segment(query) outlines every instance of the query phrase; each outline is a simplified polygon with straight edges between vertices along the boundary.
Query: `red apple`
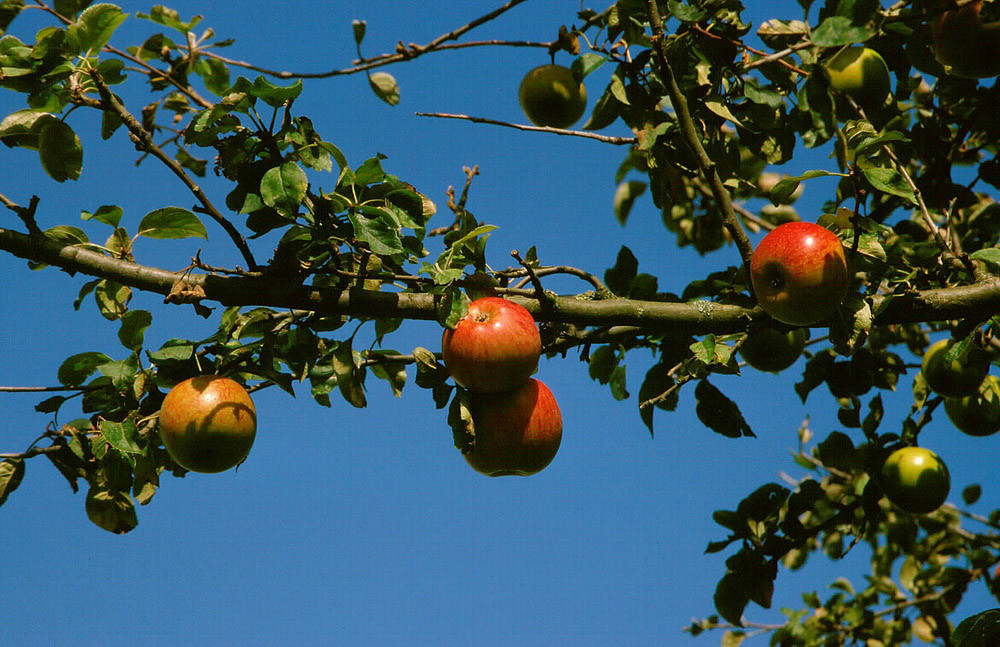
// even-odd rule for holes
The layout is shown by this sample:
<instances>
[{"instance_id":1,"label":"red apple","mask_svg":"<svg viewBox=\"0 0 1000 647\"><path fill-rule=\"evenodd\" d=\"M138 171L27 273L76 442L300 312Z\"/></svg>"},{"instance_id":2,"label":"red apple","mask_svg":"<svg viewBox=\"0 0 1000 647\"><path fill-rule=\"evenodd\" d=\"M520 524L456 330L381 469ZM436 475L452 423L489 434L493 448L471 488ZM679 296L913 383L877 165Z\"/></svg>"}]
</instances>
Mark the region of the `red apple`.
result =
<instances>
[{"instance_id":1,"label":"red apple","mask_svg":"<svg viewBox=\"0 0 1000 647\"><path fill-rule=\"evenodd\" d=\"M519 475L526 476L539 472L551 462L560 447L562 432L561 412L553 395L545 384L530 377L527 382L515 391L501 393L470 393L469 402L475 433L475 442L471 450L464 454L467 461L475 470L489 476Z\"/></svg>"},{"instance_id":2,"label":"red apple","mask_svg":"<svg viewBox=\"0 0 1000 647\"><path fill-rule=\"evenodd\" d=\"M459 321L454 330L445 329L442 340L443 361L455 382L471 391L487 393L510 391L522 385L536 370L541 350L540 334L532 316L525 307L498 297L486 297L470 302L468 313Z\"/></svg>"},{"instance_id":3,"label":"red apple","mask_svg":"<svg viewBox=\"0 0 1000 647\"><path fill-rule=\"evenodd\" d=\"M758 302L774 319L795 326L807 326L821 322L834 313L845 296L850 281L843 246L836 235L821 226L807 222L790 222L778 226L761 240L753 254L750 269L753 288Z\"/></svg>"},{"instance_id":4,"label":"red apple","mask_svg":"<svg viewBox=\"0 0 1000 647\"><path fill-rule=\"evenodd\" d=\"M256 416L254 404L245 389L234 380L216 375L205 375L188 379L176 385L164 398L159 415L159 433L166 449L175 462L190 471L209 473L225 471L243 462L249 453L254 441L256 432Z\"/></svg>"},{"instance_id":5,"label":"red apple","mask_svg":"<svg viewBox=\"0 0 1000 647\"><path fill-rule=\"evenodd\" d=\"M1000 22L985 23L980 15L982 4L981 0L966 4L959 9L942 12L931 24L933 48L936 59L953 75L968 78L990 78L1000 75Z\"/></svg>"}]
</instances>

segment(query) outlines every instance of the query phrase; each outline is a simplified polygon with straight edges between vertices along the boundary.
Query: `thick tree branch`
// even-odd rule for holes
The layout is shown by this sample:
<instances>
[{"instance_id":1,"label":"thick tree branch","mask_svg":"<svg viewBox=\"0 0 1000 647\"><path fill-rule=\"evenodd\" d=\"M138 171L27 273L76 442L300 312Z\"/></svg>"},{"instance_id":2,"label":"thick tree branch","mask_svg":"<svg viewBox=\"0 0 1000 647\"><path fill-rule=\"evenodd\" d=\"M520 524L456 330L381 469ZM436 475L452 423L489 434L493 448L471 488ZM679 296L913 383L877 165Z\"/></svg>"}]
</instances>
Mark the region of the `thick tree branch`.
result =
<instances>
[{"instance_id":1,"label":"thick tree branch","mask_svg":"<svg viewBox=\"0 0 1000 647\"><path fill-rule=\"evenodd\" d=\"M342 315L430 320L438 320L439 296L423 293L379 292L357 288L344 289L291 286L287 282L266 277L234 276L229 277L168 271L106 256L99 252L49 239L0 228L0 249L19 257L118 282L138 289L165 295L181 280L190 288L204 290L203 300L238 306L264 306L310 311L325 315ZM568 323L580 326L635 326L646 332L669 331L696 334L741 332L753 318L767 317L759 308L752 309L700 300L682 303L646 301L619 298L596 300L574 296L557 296L543 304L536 298L512 296L512 300L525 306L540 321ZM871 299L876 325L959 319L984 320L1000 312L1000 281L951 288L935 289L889 296L876 296Z\"/></svg>"}]
</instances>

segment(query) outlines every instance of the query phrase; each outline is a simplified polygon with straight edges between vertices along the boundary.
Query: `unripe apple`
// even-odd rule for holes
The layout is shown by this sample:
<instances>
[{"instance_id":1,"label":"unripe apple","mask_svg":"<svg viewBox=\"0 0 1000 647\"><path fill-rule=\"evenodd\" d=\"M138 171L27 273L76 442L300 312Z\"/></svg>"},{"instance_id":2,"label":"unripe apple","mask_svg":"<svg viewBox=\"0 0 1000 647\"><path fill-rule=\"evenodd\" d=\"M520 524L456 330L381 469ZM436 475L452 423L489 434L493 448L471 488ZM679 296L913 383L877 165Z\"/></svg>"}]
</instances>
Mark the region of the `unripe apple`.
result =
<instances>
[{"instance_id":1,"label":"unripe apple","mask_svg":"<svg viewBox=\"0 0 1000 647\"><path fill-rule=\"evenodd\" d=\"M518 96L521 107L527 117L534 125L560 128L567 128L577 122L586 110L587 96L585 86L575 78L569 68L554 63L534 68L526 74L520 85Z\"/></svg>"},{"instance_id":2,"label":"unripe apple","mask_svg":"<svg viewBox=\"0 0 1000 647\"><path fill-rule=\"evenodd\" d=\"M212 473L228 470L244 461L252 448L256 432L256 414L253 402L246 390L234 380L216 375L205 375L188 379L176 385L163 399L159 416L159 433L167 451L176 463L190 471Z\"/></svg>"},{"instance_id":3,"label":"unripe apple","mask_svg":"<svg viewBox=\"0 0 1000 647\"><path fill-rule=\"evenodd\" d=\"M534 474L545 468L555 456L561 443L562 431L561 413L553 395L545 384L533 378L516 390L503 393L469 393L469 405L475 430L475 442L471 450L464 454L466 460L476 471L491 476L517 475L526 476Z\"/></svg>"},{"instance_id":4,"label":"unripe apple","mask_svg":"<svg viewBox=\"0 0 1000 647\"><path fill-rule=\"evenodd\" d=\"M841 50L825 64L831 87L850 96L866 109L875 109L883 106L890 91L890 78L888 68L883 58L874 50L858 44Z\"/></svg>"},{"instance_id":5,"label":"unripe apple","mask_svg":"<svg viewBox=\"0 0 1000 647\"><path fill-rule=\"evenodd\" d=\"M485 297L471 302L467 313L457 324L454 330L445 328L442 339L442 349L445 366L456 383L472 392L494 392L511 391L522 385L536 370L541 351L541 339L536 323L528 310L520 305L499 297Z\"/></svg>"},{"instance_id":6,"label":"unripe apple","mask_svg":"<svg viewBox=\"0 0 1000 647\"><path fill-rule=\"evenodd\" d=\"M756 298L765 311L777 320L793 326L807 326L821 322L834 313L846 295L849 283L849 276L843 247L837 236L821 226L807 222L791 222L780 225L763 238L753 253L750 270L752 284Z\"/></svg>"},{"instance_id":7,"label":"unripe apple","mask_svg":"<svg viewBox=\"0 0 1000 647\"><path fill-rule=\"evenodd\" d=\"M803 328L797 328L786 332L777 330L773 328L762 328L751 331L740 348L740 353L749 366L761 371L777 373L791 366L801 356L807 337L807 330Z\"/></svg>"},{"instance_id":8,"label":"unripe apple","mask_svg":"<svg viewBox=\"0 0 1000 647\"><path fill-rule=\"evenodd\" d=\"M915 447L903 447L893 452L884 463L882 469L882 485L888 499L900 509L915 514L926 514L939 508L946 501L950 488L950 476L946 465L935 453L925 448Z\"/></svg>"},{"instance_id":9,"label":"unripe apple","mask_svg":"<svg viewBox=\"0 0 1000 647\"><path fill-rule=\"evenodd\" d=\"M976 392L989 371L989 361L982 349L973 345L965 355L950 362L945 362L945 357L954 344L950 339L943 339L931 345L925 353L922 362L922 374L927 385L938 394L950 397L963 397Z\"/></svg>"},{"instance_id":10,"label":"unripe apple","mask_svg":"<svg viewBox=\"0 0 1000 647\"><path fill-rule=\"evenodd\" d=\"M988 375L981 383L977 392L960 398L946 398L944 402L945 413L957 429L969 435L976 436L988 436L1000 431L1000 379L993 375Z\"/></svg>"},{"instance_id":11,"label":"unripe apple","mask_svg":"<svg viewBox=\"0 0 1000 647\"><path fill-rule=\"evenodd\" d=\"M980 15L982 3L980 0L965 5L958 9L943 12L931 24L934 54L939 63L943 65L950 74L966 78L990 78L1000 75L1000 22L985 23Z\"/></svg>"}]
</instances>

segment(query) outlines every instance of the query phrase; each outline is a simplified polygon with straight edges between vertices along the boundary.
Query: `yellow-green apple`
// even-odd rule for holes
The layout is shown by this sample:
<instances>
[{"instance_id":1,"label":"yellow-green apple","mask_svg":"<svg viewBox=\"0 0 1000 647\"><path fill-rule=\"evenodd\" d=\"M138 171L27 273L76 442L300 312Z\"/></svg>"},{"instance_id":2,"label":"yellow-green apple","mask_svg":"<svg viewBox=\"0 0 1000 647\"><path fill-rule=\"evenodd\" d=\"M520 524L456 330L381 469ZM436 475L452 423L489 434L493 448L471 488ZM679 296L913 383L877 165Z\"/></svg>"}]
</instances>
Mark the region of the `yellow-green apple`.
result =
<instances>
[{"instance_id":1,"label":"yellow-green apple","mask_svg":"<svg viewBox=\"0 0 1000 647\"><path fill-rule=\"evenodd\" d=\"M980 14L982 6L981 0L977 0L959 8L941 13L931 23L934 56L946 69L951 75L968 78L990 78L1000 75L1000 22L985 23Z\"/></svg>"},{"instance_id":2,"label":"yellow-green apple","mask_svg":"<svg viewBox=\"0 0 1000 647\"><path fill-rule=\"evenodd\" d=\"M945 398L944 405L946 414L956 428L965 433L974 436L988 436L1000 431L1000 379L992 375L987 375L980 385L977 392L960 398Z\"/></svg>"},{"instance_id":3,"label":"yellow-green apple","mask_svg":"<svg viewBox=\"0 0 1000 647\"><path fill-rule=\"evenodd\" d=\"M178 384L169 391L162 403L159 416L159 433L167 451L176 463L190 471L212 473L228 470L244 461L252 448L256 433L256 414L253 402L246 390L237 381L216 375L204 375L188 379Z\"/></svg>"},{"instance_id":4,"label":"yellow-green apple","mask_svg":"<svg viewBox=\"0 0 1000 647\"><path fill-rule=\"evenodd\" d=\"M883 106L890 91L890 78L888 68L883 58L874 50L858 44L841 50L826 63L824 67L828 75L831 87L835 90L849 95L863 107L867 109L875 109Z\"/></svg>"},{"instance_id":5,"label":"yellow-green apple","mask_svg":"<svg viewBox=\"0 0 1000 647\"><path fill-rule=\"evenodd\" d=\"M793 326L807 326L821 322L834 313L845 296L849 285L849 276L843 246L836 235L821 226L807 222L789 222L779 226L765 236L757 246L753 254L750 268L752 285L758 302L774 319Z\"/></svg>"},{"instance_id":6,"label":"yellow-green apple","mask_svg":"<svg viewBox=\"0 0 1000 647\"><path fill-rule=\"evenodd\" d=\"M569 68L554 63L534 68L525 75L519 87L519 101L522 109L531 122L538 126L545 126L559 128L567 128L578 121L585 111L587 100L586 89L582 82L577 80Z\"/></svg>"},{"instance_id":7,"label":"yellow-green apple","mask_svg":"<svg viewBox=\"0 0 1000 647\"><path fill-rule=\"evenodd\" d=\"M964 355L948 362L944 359L955 343L948 339L942 339L930 346L925 353L922 362L922 374L927 385L938 394L950 397L963 397L976 392L989 371L989 358L980 347L972 345Z\"/></svg>"},{"instance_id":8,"label":"yellow-green apple","mask_svg":"<svg viewBox=\"0 0 1000 647\"><path fill-rule=\"evenodd\" d=\"M758 370L763 371L777 373L791 366L801 356L807 337L807 330L803 328L797 328L786 332L771 328L760 328L750 332L740 348L740 353L748 365Z\"/></svg>"},{"instance_id":9,"label":"yellow-green apple","mask_svg":"<svg viewBox=\"0 0 1000 647\"><path fill-rule=\"evenodd\" d=\"M444 363L454 381L472 392L495 392L510 391L522 385L536 370L541 350L541 340L537 326L530 312L520 305L499 297L484 297L470 303L467 314L457 323L454 329L445 329L442 339L442 348Z\"/></svg>"},{"instance_id":10,"label":"yellow-green apple","mask_svg":"<svg viewBox=\"0 0 1000 647\"><path fill-rule=\"evenodd\" d=\"M469 405L474 427L475 441L470 451L464 454L466 460L476 471L491 476L517 475L526 476L534 474L545 468L555 456L561 443L562 431L561 412L553 395L547 385L531 377L525 384L513 391L501 393L469 393Z\"/></svg>"},{"instance_id":11,"label":"yellow-green apple","mask_svg":"<svg viewBox=\"0 0 1000 647\"><path fill-rule=\"evenodd\" d=\"M950 476L946 465L937 454L925 448L915 447L903 447L893 452L886 460L882 468L882 483L885 494L892 503L904 511L916 514L926 514L939 508L946 501L950 488Z\"/></svg>"}]
</instances>

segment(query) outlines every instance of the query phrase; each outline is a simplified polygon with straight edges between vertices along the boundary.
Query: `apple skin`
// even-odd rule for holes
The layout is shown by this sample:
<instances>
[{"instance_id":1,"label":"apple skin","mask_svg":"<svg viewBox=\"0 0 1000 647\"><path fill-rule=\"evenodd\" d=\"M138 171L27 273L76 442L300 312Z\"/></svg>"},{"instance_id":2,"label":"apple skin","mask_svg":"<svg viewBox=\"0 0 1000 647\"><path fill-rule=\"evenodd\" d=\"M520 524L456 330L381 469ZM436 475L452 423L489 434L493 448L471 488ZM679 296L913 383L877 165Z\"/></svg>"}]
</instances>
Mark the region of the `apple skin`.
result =
<instances>
[{"instance_id":1,"label":"apple skin","mask_svg":"<svg viewBox=\"0 0 1000 647\"><path fill-rule=\"evenodd\" d=\"M989 360L978 347L973 347L963 361L956 360L949 363L945 363L945 355L955 343L948 339L942 339L930 346L923 357L921 370L925 381L932 390L941 395L949 397L964 397L977 392L989 369Z\"/></svg>"},{"instance_id":2,"label":"apple skin","mask_svg":"<svg viewBox=\"0 0 1000 647\"><path fill-rule=\"evenodd\" d=\"M885 494L892 503L902 510L915 514L926 514L939 508L946 501L950 488L950 475L946 465L935 453L925 448L915 447L903 447L893 452L886 460L882 468L882 483Z\"/></svg>"},{"instance_id":3,"label":"apple skin","mask_svg":"<svg viewBox=\"0 0 1000 647\"><path fill-rule=\"evenodd\" d=\"M520 85L518 95L521 108L532 123L538 126L561 128L567 128L578 121L586 109L587 97L585 86L575 79L570 68L554 64L549 64L534 68L525 75Z\"/></svg>"},{"instance_id":4,"label":"apple skin","mask_svg":"<svg viewBox=\"0 0 1000 647\"><path fill-rule=\"evenodd\" d=\"M530 377L527 382L515 391L503 393L470 393L469 404L475 431L475 442L471 450L463 455L469 465L482 474L495 477L509 475L528 476L537 473L550 464L559 449L562 436L562 419L559 407L550 389L544 383Z\"/></svg>"},{"instance_id":5,"label":"apple skin","mask_svg":"<svg viewBox=\"0 0 1000 647\"><path fill-rule=\"evenodd\" d=\"M159 415L159 433L166 449L175 462L189 471L207 473L215 473L227 470L243 462L251 450L256 434L256 412L251 397L240 384L231 379L215 375L204 375L188 379L176 385L164 398Z\"/></svg>"},{"instance_id":6,"label":"apple skin","mask_svg":"<svg viewBox=\"0 0 1000 647\"><path fill-rule=\"evenodd\" d=\"M497 297L485 297L471 302L467 313L457 324L454 330L445 329L442 339L442 349L445 366L456 383L471 391L487 393L510 391L522 385L536 370L541 351L541 340L537 325L529 311L516 303Z\"/></svg>"},{"instance_id":7,"label":"apple skin","mask_svg":"<svg viewBox=\"0 0 1000 647\"><path fill-rule=\"evenodd\" d=\"M740 354L749 366L761 371L777 373L790 367L801 355L807 339L807 330L803 328L798 328L785 332L772 328L764 328L750 332L740 348Z\"/></svg>"},{"instance_id":8,"label":"apple skin","mask_svg":"<svg viewBox=\"0 0 1000 647\"><path fill-rule=\"evenodd\" d=\"M980 14L982 3L978 1L965 5L959 9L942 12L931 24L932 38L932 47L935 57L951 75L973 79L1000 76L1000 22L984 23Z\"/></svg>"},{"instance_id":9,"label":"apple skin","mask_svg":"<svg viewBox=\"0 0 1000 647\"><path fill-rule=\"evenodd\" d=\"M971 436L988 436L1000 431L1000 379L992 375L988 375L981 383L977 392L961 398L945 398L944 405L946 414L957 429Z\"/></svg>"},{"instance_id":10,"label":"apple skin","mask_svg":"<svg viewBox=\"0 0 1000 647\"><path fill-rule=\"evenodd\" d=\"M795 326L808 326L823 321L835 312L847 293L849 277L843 246L835 234L817 224L806 222L790 222L778 226L761 240L753 254L750 267L751 279L756 298L765 311L778 321Z\"/></svg>"},{"instance_id":11,"label":"apple skin","mask_svg":"<svg viewBox=\"0 0 1000 647\"><path fill-rule=\"evenodd\" d=\"M852 97L865 109L875 109L883 106L890 91L890 78L888 68L883 58L874 50L858 44L841 50L825 64L831 87Z\"/></svg>"}]
</instances>

